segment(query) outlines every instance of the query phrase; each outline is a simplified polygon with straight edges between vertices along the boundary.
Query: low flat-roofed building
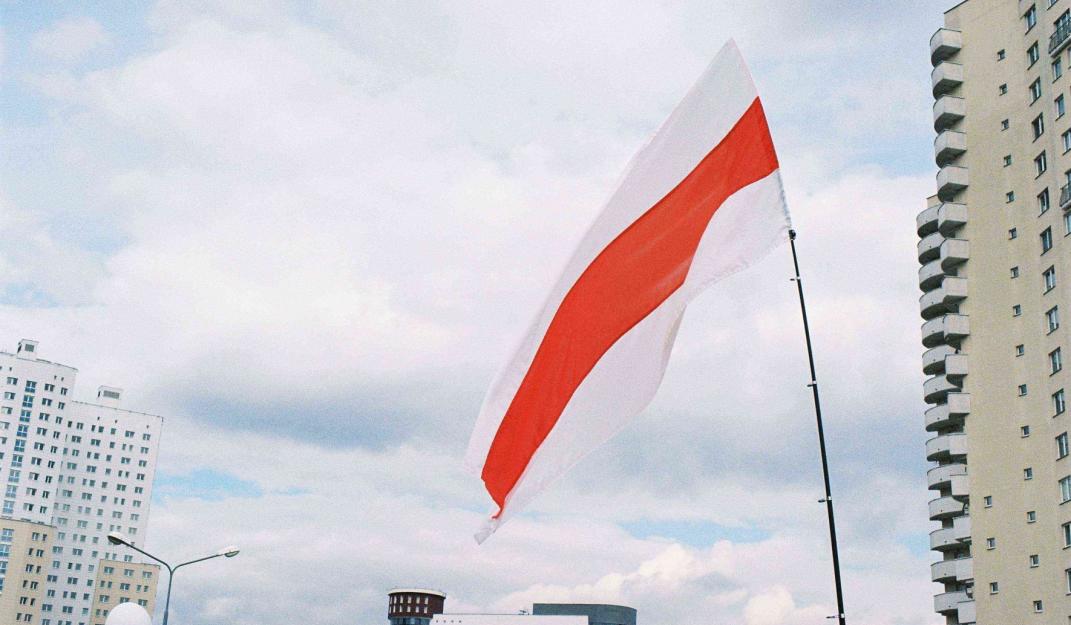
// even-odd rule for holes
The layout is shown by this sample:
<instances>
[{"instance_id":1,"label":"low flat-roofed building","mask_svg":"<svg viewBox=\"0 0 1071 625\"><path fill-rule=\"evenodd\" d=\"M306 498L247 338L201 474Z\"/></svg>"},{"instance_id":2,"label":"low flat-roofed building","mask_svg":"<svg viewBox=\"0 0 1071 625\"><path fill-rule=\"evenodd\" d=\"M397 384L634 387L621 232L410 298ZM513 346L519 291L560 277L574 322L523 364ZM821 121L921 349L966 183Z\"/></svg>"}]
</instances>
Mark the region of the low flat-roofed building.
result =
<instances>
[{"instance_id":1,"label":"low flat-roofed building","mask_svg":"<svg viewBox=\"0 0 1071 625\"><path fill-rule=\"evenodd\" d=\"M155 601L160 573L160 566L153 564L130 562L102 559L97 568L91 612L90 625L104 625L110 610L121 603L129 602L141 605L150 615L154 613Z\"/></svg>"},{"instance_id":2,"label":"low flat-roofed building","mask_svg":"<svg viewBox=\"0 0 1071 625\"><path fill-rule=\"evenodd\" d=\"M9 624L40 623L41 607L47 573L55 531L55 527L37 522L0 518L0 623Z\"/></svg>"}]
</instances>

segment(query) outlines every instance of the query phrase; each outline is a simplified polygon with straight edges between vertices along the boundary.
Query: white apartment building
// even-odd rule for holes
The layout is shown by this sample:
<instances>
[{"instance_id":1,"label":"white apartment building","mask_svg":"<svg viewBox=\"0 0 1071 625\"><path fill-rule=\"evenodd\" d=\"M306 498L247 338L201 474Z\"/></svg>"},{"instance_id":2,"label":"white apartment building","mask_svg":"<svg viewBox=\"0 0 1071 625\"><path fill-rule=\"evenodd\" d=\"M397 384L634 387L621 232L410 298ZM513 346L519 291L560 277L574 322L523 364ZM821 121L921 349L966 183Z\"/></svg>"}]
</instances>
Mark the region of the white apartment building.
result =
<instances>
[{"instance_id":1,"label":"white apartment building","mask_svg":"<svg viewBox=\"0 0 1071 625\"><path fill-rule=\"evenodd\" d=\"M98 565L101 558L132 562L131 552L121 552L107 542L106 536L109 531L122 531L134 544L144 544L162 422L161 417L118 408L122 390L101 386L95 403L72 401L76 369L37 358L37 342L23 340L15 353L0 352L0 482L5 488L0 516L53 525L56 529L40 612L40 625L89 625ZM8 622L2 613L0 622Z\"/></svg>"}]
</instances>

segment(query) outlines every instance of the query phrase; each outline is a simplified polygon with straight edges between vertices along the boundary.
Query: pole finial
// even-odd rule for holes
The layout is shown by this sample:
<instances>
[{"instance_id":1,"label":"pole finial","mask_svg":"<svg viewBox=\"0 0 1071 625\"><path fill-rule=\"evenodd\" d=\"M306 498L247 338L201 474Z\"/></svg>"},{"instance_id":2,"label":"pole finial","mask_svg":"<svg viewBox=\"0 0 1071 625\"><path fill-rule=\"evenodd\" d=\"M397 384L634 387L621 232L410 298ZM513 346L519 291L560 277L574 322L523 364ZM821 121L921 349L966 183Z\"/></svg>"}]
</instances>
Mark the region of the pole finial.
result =
<instances>
[{"instance_id":1,"label":"pole finial","mask_svg":"<svg viewBox=\"0 0 1071 625\"><path fill-rule=\"evenodd\" d=\"M789 229L788 233L789 235L790 240L794 240L796 237L797 232L793 229Z\"/></svg>"}]
</instances>

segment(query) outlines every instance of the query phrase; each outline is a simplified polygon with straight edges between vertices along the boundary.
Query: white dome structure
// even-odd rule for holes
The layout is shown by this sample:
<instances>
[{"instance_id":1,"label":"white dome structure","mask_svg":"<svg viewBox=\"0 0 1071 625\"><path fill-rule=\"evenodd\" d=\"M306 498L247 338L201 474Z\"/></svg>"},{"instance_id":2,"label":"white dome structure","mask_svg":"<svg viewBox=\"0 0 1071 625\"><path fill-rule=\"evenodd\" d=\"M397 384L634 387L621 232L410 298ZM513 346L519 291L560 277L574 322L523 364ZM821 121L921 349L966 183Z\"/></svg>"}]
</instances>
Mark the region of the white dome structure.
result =
<instances>
[{"instance_id":1,"label":"white dome structure","mask_svg":"<svg viewBox=\"0 0 1071 625\"><path fill-rule=\"evenodd\" d=\"M151 625L151 617L144 608L134 603L126 602L118 605L110 611L104 625Z\"/></svg>"}]
</instances>

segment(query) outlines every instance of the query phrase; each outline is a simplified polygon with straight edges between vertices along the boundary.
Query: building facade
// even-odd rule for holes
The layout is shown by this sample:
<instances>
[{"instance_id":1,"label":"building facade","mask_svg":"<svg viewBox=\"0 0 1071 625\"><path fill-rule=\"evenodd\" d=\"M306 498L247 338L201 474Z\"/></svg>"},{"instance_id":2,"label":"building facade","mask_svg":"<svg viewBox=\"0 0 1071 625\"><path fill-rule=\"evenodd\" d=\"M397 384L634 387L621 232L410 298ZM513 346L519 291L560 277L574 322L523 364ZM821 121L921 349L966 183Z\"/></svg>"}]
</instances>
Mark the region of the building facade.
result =
<instances>
[{"instance_id":1,"label":"building facade","mask_svg":"<svg viewBox=\"0 0 1071 625\"><path fill-rule=\"evenodd\" d=\"M96 574L90 624L95 625L104 625L111 609L122 603L135 603L144 608L150 615L154 613L156 595L161 568L156 564L138 563L105 559L99 561Z\"/></svg>"},{"instance_id":2,"label":"building facade","mask_svg":"<svg viewBox=\"0 0 1071 625\"><path fill-rule=\"evenodd\" d=\"M525 610L518 613L497 614L493 613L444 613L446 594L440 591L416 588L398 588L388 592L388 625L636 625L636 610L626 606L602 604L575 604L535 603L531 611Z\"/></svg>"},{"instance_id":3,"label":"building facade","mask_svg":"<svg viewBox=\"0 0 1071 625\"><path fill-rule=\"evenodd\" d=\"M14 353L0 352L0 483L5 488L0 517L56 526L38 622L42 625L89 625L97 570L101 559L132 561L132 556L107 543L106 533L119 530L138 546L144 544L162 421L160 417L118 408L123 392L113 387L100 387L95 403L72 401L76 369L38 358L38 343L23 339ZM0 622L10 622L11 616L0 611ZM0 569L5 560L0 554Z\"/></svg>"},{"instance_id":4,"label":"building facade","mask_svg":"<svg viewBox=\"0 0 1071 625\"><path fill-rule=\"evenodd\" d=\"M45 594L45 580L48 573L55 530L52 526L33 522L8 519L0 519L0 555L4 559L0 563L0 614L9 622L18 624L27 623L40 623L40 614Z\"/></svg>"},{"instance_id":5,"label":"building facade","mask_svg":"<svg viewBox=\"0 0 1071 625\"><path fill-rule=\"evenodd\" d=\"M396 588L388 592L388 617L389 625L430 625L433 617L443 612L446 597L445 593L435 590L419 588Z\"/></svg>"},{"instance_id":6,"label":"building facade","mask_svg":"<svg viewBox=\"0 0 1071 625\"><path fill-rule=\"evenodd\" d=\"M1071 615L1071 477L1065 388L1071 392L1071 380L1062 365L1068 335L1059 318L1071 312L1068 287L1071 273L1071 147L1071 117L1066 112L1070 91L1071 0L968 0L953 7L930 41L937 191L917 218L924 374L925 428L934 435L926 444L928 486L934 493L928 516L938 524L929 541L940 558L931 568L932 580L944 586L933 602L948 623L1012 623L1067 624Z\"/></svg>"}]
</instances>

